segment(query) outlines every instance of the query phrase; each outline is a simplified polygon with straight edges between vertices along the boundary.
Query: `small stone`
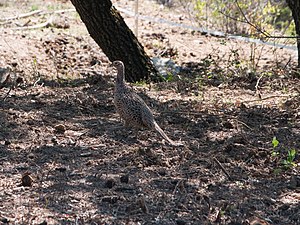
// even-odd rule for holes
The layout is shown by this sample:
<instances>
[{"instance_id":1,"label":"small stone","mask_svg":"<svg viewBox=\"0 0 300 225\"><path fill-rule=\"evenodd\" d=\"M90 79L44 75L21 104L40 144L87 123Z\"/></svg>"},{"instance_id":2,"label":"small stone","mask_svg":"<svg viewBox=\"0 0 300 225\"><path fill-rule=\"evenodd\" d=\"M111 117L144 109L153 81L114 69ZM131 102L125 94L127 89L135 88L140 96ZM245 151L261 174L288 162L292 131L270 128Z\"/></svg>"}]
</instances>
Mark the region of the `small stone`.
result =
<instances>
[{"instance_id":1,"label":"small stone","mask_svg":"<svg viewBox=\"0 0 300 225\"><path fill-rule=\"evenodd\" d=\"M24 79L21 77L17 77L16 81L14 81L18 84L24 83Z\"/></svg>"},{"instance_id":2,"label":"small stone","mask_svg":"<svg viewBox=\"0 0 300 225\"><path fill-rule=\"evenodd\" d=\"M180 219L178 219L177 221L176 219L176 224L179 225L183 225L187 224L184 220Z\"/></svg>"},{"instance_id":3,"label":"small stone","mask_svg":"<svg viewBox=\"0 0 300 225\"><path fill-rule=\"evenodd\" d=\"M188 53L191 55L189 56L196 57L196 55L192 52Z\"/></svg>"},{"instance_id":4,"label":"small stone","mask_svg":"<svg viewBox=\"0 0 300 225\"><path fill-rule=\"evenodd\" d=\"M17 67L18 63L16 62L12 62L11 64L13 67Z\"/></svg>"},{"instance_id":5,"label":"small stone","mask_svg":"<svg viewBox=\"0 0 300 225\"><path fill-rule=\"evenodd\" d=\"M158 170L158 174L162 176L165 176L167 173L165 168L161 168Z\"/></svg>"},{"instance_id":6,"label":"small stone","mask_svg":"<svg viewBox=\"0 0 300 225\"><path fill-rule=\"evenodd\" d=\"M114 179L108 179L105 184L105 187L108 188L113 188L111 187L115 186L116 183Z\"/></svg>"},{"instance_id":7,"label":"small stone","mask_svg":"<svg viewBox=\"0 0 300 225\"><path fill-rule=\"evenodd\" d=\"M54 128L57 133L64 133L66 129L64 125L63 124L59 124L54 127Z\"/></svg>"},{"instance_id":8,"label":"small stone","mask_svg":"<svg viewBox=\"0 0 300 225\"><path fill-rule=\"evenodd\" d=\"M31 187L33 182L33 178L31 177L29 172L25 172L27 173L24 173L21 179L21 182L22 186L27 187Z\"/></svg>"},{"instance_id":9,"label":"small stone","mask_svg":"<svg viewBox=\"0 0 300 225\"><path fill-rule=\"evenodd\" d=\"M127 174L120 177L121 184L122 183L128 183L129 181L129 174Z\"/></svg>"},{"instance_id":10,"label":"small stone","mask_svg":"<svg viewBox=\"0 0 300 225\"><path fill-rule=\"evenodd\" d=\"M232 123L228 121L227 121L223 123L224 128L231 129L235 128L234 127Z\"/></svg>"},{"instance_id":11,"label":"small stone","mask_svg":"<svg viewBox=\"0 0 300 225\"><path fill-rule=\"evenodd\" d=\"M2 217L0 220L1 224L9 224L9 220L6 218Z\"/></svg>"}]
</instances>

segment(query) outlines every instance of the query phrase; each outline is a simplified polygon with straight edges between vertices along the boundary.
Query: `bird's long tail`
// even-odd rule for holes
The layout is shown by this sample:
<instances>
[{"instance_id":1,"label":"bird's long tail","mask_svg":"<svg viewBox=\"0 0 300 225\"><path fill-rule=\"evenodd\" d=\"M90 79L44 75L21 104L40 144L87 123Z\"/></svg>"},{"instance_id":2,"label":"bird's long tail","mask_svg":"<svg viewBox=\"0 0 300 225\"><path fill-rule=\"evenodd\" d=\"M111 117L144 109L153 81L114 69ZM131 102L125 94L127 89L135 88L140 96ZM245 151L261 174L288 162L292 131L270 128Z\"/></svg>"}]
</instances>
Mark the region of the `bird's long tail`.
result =
<instances>
[{"instance_id":1,"label":"bird's long tail","mask_svg":"<svg viewBox=\"0 0 300 225\"><path fill-rule=\"evenodd\" d=\"M169 138L159 126L155 121L154 124L154 129L159 132L160 135L165 139L172 145L176 145L176 143Z\"/></svg>"}]
</instances>

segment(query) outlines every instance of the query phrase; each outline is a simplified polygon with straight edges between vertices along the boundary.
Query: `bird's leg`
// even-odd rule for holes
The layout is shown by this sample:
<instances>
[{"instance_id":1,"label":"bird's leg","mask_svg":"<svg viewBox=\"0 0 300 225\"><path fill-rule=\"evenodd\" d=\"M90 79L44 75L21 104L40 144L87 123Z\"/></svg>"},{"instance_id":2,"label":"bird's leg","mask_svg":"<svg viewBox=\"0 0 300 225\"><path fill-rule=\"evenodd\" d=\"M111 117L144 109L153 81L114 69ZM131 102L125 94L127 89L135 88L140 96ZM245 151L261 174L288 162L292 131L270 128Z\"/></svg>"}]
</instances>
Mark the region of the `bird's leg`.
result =
<instances>
[{"instance_id":1,"label":"bird's leg","mask_svg":"<svg viewBox=\"0 0 300 225\"><path fill-rule=\"evenodd\" d=\"M124 126L125 128L128 132L128 137L132 136L133 138L137 138L136 128L135 130L134 127L131 126L129 122L128 124L128 122L124 120Z\"/></svg>"}]
</instances>

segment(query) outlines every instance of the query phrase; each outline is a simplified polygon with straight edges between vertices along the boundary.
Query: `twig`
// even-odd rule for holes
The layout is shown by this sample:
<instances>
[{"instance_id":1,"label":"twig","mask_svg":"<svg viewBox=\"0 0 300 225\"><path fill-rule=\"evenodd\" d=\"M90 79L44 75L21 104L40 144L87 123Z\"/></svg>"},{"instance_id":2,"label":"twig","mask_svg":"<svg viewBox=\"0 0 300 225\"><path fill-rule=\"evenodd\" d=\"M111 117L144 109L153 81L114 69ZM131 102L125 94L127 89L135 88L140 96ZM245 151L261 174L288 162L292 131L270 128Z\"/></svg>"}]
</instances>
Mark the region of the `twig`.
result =
<instances>
[{"instance_id":1,"label":"twig","mask_svg":"<svg viewBox=\"0 0 300 225\"><path fill-rule=\"evenodd\" d=\"M258 95L260 99L262 99L261 94L259 88L259 83L262 78L264 75L262 74L258 79L255 86L256 92Z\"/></svg>"},{"instance_id":2,"label":"twig","mask_svg":"<svg viewBox=\"0 0 300 225\"><path fill-rule=\"evenodd\" d=\"M235 21L248 24L248 22L246 21L241 20L235 17L229 15L220 10L218 10L219 13L228 18Z\"/></svg>"},{"instance_id":3,"label":"twig","mask_svg":"<svg viewBox=\"0 0 300 225\"><path fill-rule=\"evenodd\" d=\"M41 79L39 76L38 79L34 82L33 87L37 86L36 85Z\"/></svg>"},{"instance_id":4,"label":"twig","mask_svg":"<svg viewBox=\"0 0 300 225\"><path fill-rule=\"evenodd\" d=\"M213 158L214 160L218 165L224 173L225 173L229 180L232 180L231 176L229 174L219 161L214 157Z\"/></svg>"},{"instance_id":5,"label":"twig","mask_svg":"<svg viewBox=\"0 0 300 225\"><path fill-rule=\"evenodd\" d=\"M145 198L142 194L140 197L139 195L138 203L142 211L147 214L148 212L149 214L149 210L147 206L145 200Z\"/></svg>"},{"instance_id":6,"label":"twig","mask_svg":"<svg viewBox=\"0 0 300 225\"><path fill-rule=\"evenodd\" d=\"M290 55L289 59L285 65L283 69L283 70L287 70L286 69L288 65L292 60L292 56Z\"/></svg>"},{"instance_id":7,"label":"twig","mask_svg":"<svg viewBox=\"0 0 300 225\"><path fill-rule=\"evenodd\" d=\"M0 18L0 21L3 22L4 22L17 19L29 17L35 15L40 14L44 11L40 10L36 10L28 13L21 14L16 16L5 18Z\"/></svg>"},{"instance_id":8,"label":"twig","mask_svg":"<svg viewBox=\"0 0 300 225\"><path fill-rule=\"evenodd\" d=\"M244 122L237 119L235 119L235 121L243 125L249 129L250 130L254 130L250 127L245 123Z\"/></svg>"},{"instance_id":9,"label":"twig","mask_svg":"<svg viewBox=\"0 0 300 225\"><path fill-rule=\"evenodd\" d=\"M13 87L11 85L8 92L7 92L3 98L3 101L5 101L9 95Z\"/></svg>"},{"instance_id":10,"label":"twig","mask_svg":"<svg viewBox=\"0 0 300 225\"><path fill-rule=\"evenodd\" d=\"M175 195L175 194L178 189L181 193L183 190L182 189L186 190L184 188L184 183L183 185L184 180L182 179L178 181L173 191L173 195Z\"/></svg>"}]
</instances>

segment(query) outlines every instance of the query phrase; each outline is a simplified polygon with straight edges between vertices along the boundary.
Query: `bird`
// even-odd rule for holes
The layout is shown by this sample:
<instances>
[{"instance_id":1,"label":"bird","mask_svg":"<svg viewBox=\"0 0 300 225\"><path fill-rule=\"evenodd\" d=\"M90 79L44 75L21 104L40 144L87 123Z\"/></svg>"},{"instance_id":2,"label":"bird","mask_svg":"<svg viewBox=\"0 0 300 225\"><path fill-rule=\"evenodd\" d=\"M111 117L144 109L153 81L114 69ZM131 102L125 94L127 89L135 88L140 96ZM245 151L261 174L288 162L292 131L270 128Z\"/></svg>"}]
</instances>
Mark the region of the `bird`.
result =
<instances>
[{"instance_id":1,"label":"bird","mask_svg":"<svg viewBox=\"0 0 300 225\"><path fill-rule=\"evenodd\" d=\"M160 135L172 145L178 145L174 141L170 139L160 127L155 120L155 119L151 110L140 96L136 93L126 84L125 79L125 69L124 65L122 61L115 61L111 64L117 69L117 76L115 84L114 95L114 103L117 113L120 115L121 119L125 121L125 126L129 127L140 128L147 128L152 130L156 130Z\"/></svg>"}]
</instances>

